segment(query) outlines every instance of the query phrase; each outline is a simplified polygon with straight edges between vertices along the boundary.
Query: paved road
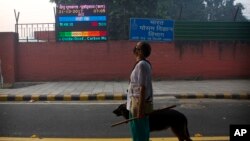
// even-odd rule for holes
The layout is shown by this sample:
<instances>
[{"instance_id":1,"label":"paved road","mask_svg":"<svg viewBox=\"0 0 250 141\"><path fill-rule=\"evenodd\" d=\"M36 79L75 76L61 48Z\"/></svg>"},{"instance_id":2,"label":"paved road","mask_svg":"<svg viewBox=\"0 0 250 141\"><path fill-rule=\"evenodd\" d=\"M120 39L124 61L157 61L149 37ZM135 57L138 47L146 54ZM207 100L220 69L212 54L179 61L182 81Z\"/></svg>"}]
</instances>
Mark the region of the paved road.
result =
<instances>
[{"instance_id":1,"label":"paved road","mask_svg":"<svg viewBox=\"0 0 250 141\"><path fill-rule=\"evenodd\" d=\"M131 141L131 138L24 138L6 137L0 137L0 141ZM229 137L223 136L224 137L219 136L221 137L192 137L192 140L195 141L229 141ZM150 138L150 141L178 141L178 139L174 137L167 137L163 138Z\"/></svg>"},{"instance_id":2,"label":"paved road","mask_svg":"<svg viewBox=\"0 0 250 141\"><path fill-rule=\"evenodd\" d=\"M0 102L0 136L4 137L8 136L15 137L29 137L33 135L36 135L40 137L83 138L94 138L126 137L126 138L130 137L129 129L126 124L112 128L109 126L113 123L124 119L115 116L111 113L118 105L125 101L105 101L99 102L97 101L93 102L36 102L32 103L26 102ZM190 133L192 137L199 135L206 136L229 136L229 124L250 124L250 111L249 113L250 105L250 101L246 100L222 100L208 99L180 100L173 98L161 98L159 97L155 99L155 107L158 108L174 104L179 106L175 109L185 114L188 117ZM150 135L153 137L172 137L174 136L169 129L168 131L155 132Z\"/></svg>"}]
</instances>

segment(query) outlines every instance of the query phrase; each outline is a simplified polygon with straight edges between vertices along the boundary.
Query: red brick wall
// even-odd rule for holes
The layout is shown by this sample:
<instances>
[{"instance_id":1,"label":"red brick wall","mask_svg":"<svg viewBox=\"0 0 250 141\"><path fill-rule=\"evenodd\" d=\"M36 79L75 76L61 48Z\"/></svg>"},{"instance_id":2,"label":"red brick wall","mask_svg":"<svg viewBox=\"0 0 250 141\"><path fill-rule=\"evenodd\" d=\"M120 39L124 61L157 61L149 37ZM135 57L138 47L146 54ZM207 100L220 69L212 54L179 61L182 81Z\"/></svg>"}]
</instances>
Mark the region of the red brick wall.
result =
<instances>
[{"instance_id":1,"label":"red brick wall","mask_svg":"<svg viewBox=\"0 0 250 141\"><path fill-rule=\"evenodd\" d=\"M129 72L134 62L134 59L131 53L132 51L132 45L135 44L125 41L121 41L117 42L81 43L20 43L18 54L18 81L53 81L62 80L60 81L69 80L117 80L129 78L128 77Z\"/></svg>"},{"instance_id":2,"label":"red brick wall","mask_svg":"<svg viewBox=\"0 0 250 141\"><path fill-rule=\"evenodd\" d=\"M216 42L209 41L205 42L176 42L171 45L155 44L154 51L151 58L154 66L154 74L156 78L179 79L210 79L233 78L249 78L250 74L250 44L243 43L225 42Z\"/></svg>"},{"instance_id":3,"label":"red brick wall","mask_svg":"<svg viewBox=\"0 0 250 141\"><path fill-rule=\"evenodd\" d=\"M15 81L16 61L15 63L16 57L17 37L17 34L9 32L1 32L0 35L0 55L2 74L4 79L4 83L6 87L11 86Z\"/></svg>"},{"instance_id":4,"label":"red brick wall","mask_svg":"<svg viewBox=\"0 0 250 141\"><path fill-rule=\"evenodd\" d=\"M17 55L17 62L18 66L17 79L19 81L56 81L79 80L127 80L132 67L135 61L131 51L136 42L126 41L109 41L107 42L67 43L54 43L50 42L46 43L20 43ZM209 79L232 78L250 78L250 43L218 42L207 41L205 42L185 42L163 43L151 43L152 47L152 54L149 59L153 66L153 75L155 79Z\"/></svg>"},{"instance_id":5,"label":"red brick wall","mask_svg":"<svg viewBox=\"0 0 250 141\"><path fill-rule=\"evenodd\" d=\"M55 31L34 31L34 38L40 40L49 40L51 42L55 42L56 38L55 40Z\"/></svg>"},{"instance_id":6,"label":"red brick wall","mask_svg":"<svg viewBox=\"0 0 250 141\"><path fill-rule=\"evenodd\" d=\"M13 33L0 33L0 58L2 61L2 67L5 83L11 84L16 81L66 81L95 80L128 80L131 69L133 66L135 61L132 50L136 42L128 41L87 42L83 43L58 43L54 42L36 43L17 43L16 40L17 36ZM161 43L151 42L152 48L152 53L149 59L151 61L153 68L153 75L154 79L209 79L250 78L250 42L236 42L230 41L226 42L206 41L177 41L170 43Z\"/></svg>"}]
</instances>

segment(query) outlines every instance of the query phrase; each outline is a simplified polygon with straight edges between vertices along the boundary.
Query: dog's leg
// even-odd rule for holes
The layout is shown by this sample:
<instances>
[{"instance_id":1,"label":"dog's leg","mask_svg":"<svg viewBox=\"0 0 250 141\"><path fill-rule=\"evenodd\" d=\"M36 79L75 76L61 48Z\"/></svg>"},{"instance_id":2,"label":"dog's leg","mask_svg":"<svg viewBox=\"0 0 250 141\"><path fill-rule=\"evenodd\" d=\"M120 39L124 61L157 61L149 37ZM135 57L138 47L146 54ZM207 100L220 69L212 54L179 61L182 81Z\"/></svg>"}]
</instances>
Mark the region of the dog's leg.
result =
<instances>
[{"instance_id":1,"label":"dog's leg","mask_svg":"<svg viewBox=\"0 0 250 141\"><path fill-rule=\"evenodd\" d=\"M177 137L179 141L186 141L184 140L185 138L185 133L183 132L185 132L183 127L179 127L175 126L177 127L171 127L171 128L173 132Z\"/></svg>"},{"instance_id":2,"label":"dog's leg","mask_svg":"<svg viewBox=\"0 0 250 141\"><path fill-rule=\"evenodd\" d=\"M185 125L181 127L179 126L171 127L171 128L173 132L177 137L179 141L192 141L192 139L190 137L189 132L187 126L187 124L183 124Z\"/></svg>"},{"instance_id":3,"label":"dog's leg","mask_svg":"<svg viewBox=\"0 0 250 141\"><path fill-rule=\"evenodd\" d=\"M192 141L192 138L191 140L190 136L187 125L186 123L184 129L185 127L184 131L185 129L185 140L188 141Z\"/></svg>"}]
</instances>

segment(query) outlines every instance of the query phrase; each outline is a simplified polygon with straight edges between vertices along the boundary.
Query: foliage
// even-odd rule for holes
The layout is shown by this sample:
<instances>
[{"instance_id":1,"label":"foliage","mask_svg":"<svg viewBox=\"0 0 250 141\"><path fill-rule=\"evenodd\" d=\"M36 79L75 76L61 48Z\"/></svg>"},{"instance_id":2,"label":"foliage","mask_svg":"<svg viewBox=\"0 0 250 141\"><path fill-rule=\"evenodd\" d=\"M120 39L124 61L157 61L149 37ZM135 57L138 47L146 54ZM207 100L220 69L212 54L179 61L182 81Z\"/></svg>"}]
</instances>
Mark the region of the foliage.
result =
<instances>
[{"instance_id":1,"label":"foliage","mask_svg":"<svg viewBox=\"0 0 250 141\"><path fill-rule=\"evenodd\" d=\"M234 0L182 0L158 0L158 15L163 17L164 18L177 20L194 21L224 21L224 22L228 21L233 21L235 15L238 7L240 9L239 10L237 14L237 20L240 21L246 21L246 18L243 16L242 11L244 8L241 4L237 3L239 4L234 5Z\"/></svg>"}]
</instances>

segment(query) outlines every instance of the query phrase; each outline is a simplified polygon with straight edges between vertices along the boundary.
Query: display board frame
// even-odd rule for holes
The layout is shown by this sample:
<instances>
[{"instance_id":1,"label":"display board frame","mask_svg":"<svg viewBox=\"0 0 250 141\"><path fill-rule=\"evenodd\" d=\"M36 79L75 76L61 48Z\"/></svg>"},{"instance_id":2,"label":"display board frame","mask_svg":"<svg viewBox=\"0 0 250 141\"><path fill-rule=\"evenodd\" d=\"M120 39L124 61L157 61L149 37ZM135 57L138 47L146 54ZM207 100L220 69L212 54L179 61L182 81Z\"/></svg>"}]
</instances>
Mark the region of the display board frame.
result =
<instances>
[{"instance_id":1,"label":"display board frame","mask_svg":"<svg viewBox=\"0 0 250 141\"><path fill-rule=\"evenodd\" d=\"M108 24L107 13L107 7L105 3L95 4L86 3L82 4L62 4L58 3L56 9L56 17L55 15L56 21L55 27L56 31L56 41L59 42L74 42L95 41L107 41L108 39L108 33L107 28Z\"/></svg>"}]
</instances>

